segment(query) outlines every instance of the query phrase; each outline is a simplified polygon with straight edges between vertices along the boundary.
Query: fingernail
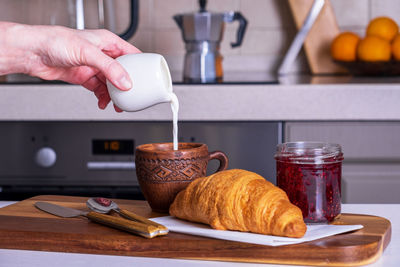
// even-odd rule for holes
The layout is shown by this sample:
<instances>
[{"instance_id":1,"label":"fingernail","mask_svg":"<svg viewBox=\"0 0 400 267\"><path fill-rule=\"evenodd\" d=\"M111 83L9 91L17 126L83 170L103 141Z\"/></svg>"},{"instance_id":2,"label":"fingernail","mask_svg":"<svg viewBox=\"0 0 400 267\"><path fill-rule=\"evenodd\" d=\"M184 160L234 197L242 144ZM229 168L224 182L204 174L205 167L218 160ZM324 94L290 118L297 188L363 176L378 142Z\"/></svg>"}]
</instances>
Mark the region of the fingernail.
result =
<instances>
[{"instance_id":1,"label":"fingernail","mask_svg":"<svg viewBox=\"0 0 400 267\"><path fill-rule=\"evenodd\" d=\"M132 82L125 76L124 76L118 81L118 85L119 84L121 89L127 90L131 89L132 85Z\"/></svg>"},{"instance_id":2,"label":"fingernail","mask_svg":"<svg viewBox=\"0 0 400 267\"><path fill-rule=\"evenodd\" d=\"M106 107L106 103L105 105L104 101L99 101L98 105L100 109L104 110Z\"/></svg>"}]
</instances>

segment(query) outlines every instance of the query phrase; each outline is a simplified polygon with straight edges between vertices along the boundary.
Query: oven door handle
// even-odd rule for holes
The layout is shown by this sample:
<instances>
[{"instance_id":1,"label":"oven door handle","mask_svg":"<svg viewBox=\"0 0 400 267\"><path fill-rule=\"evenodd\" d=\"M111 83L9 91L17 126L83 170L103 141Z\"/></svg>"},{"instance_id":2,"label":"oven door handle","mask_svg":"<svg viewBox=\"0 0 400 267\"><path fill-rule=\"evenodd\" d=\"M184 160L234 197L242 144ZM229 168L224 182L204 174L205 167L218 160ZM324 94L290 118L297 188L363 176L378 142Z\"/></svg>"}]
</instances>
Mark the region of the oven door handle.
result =
<instances>
[{"instance_id":1,"label":"oven door handle","mask_svg":"<svg viewBox=\"0 0 400 267\"><path fill-rule=\"evenodd\" d=\"M90 170L134 170L136 169L135 162L123 161L118 162L118 161L109 162L107 161L99 162L101 161L97 161L93 162L87 162L87 168Z\"/></svg>"}]
</instances>

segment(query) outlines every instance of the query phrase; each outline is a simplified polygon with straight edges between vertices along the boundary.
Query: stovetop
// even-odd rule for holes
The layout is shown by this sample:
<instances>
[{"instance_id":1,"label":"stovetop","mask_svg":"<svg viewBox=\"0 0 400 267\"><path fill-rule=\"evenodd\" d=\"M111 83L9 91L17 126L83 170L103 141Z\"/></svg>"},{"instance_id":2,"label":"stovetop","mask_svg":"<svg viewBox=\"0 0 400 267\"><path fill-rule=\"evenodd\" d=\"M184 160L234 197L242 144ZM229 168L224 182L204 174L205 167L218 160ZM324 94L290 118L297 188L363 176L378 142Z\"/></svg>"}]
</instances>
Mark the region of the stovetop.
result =
<instances>
[{"instance_id":1,"label":"stovetop","mask_svg":"<svg viewBox=\"0 0 400 267\"><path fill-rule=\"evenodd\" d=\"M214 83L184 83L181 72L171 72L173 84L180 85L258 85L278 85L317 84L400 84L400 76L363 76L341 75L312 75L308 73L295 73L282 76L279 76L273 73L255 72L226 72L222 82ZM9 85L26 85L49 84L69 84L61 81L48 81L24 75L15 76L5 79L4 76L0 77L0 84Z\"/></svg>"},{"instance_id":2,"label":"stovetop","mask_svg":"<svg viewBox=\"0 0 400 267\"><path fill-rule=\"evenodd\" d=\"M172 79L174 84L191 84L202 85L207 84L218 85L218 84L222 85L233 84L231 85L244 84L279 84L279 79L275 74L259 72L224 72L223 82L207 83L187 83L183 82L183 78L181 73L171 72Z\"/></svg>"}]
</instances>

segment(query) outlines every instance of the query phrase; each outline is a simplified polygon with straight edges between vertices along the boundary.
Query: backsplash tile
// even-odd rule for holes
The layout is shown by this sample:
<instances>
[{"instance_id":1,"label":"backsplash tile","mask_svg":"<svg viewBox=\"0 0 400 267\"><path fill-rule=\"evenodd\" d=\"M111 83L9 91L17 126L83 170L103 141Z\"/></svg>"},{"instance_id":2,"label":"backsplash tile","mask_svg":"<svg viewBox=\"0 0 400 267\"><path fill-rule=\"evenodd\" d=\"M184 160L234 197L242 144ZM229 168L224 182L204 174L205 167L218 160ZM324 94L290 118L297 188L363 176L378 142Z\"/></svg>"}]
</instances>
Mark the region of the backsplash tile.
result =
<instances>
[{"instance_id":1,"label":"backsplash tile","mask_svg":"<svg viewBox=\"0 0 400 267\"><path fill-rule=\"evenodd\" d=\"M250 28L247 33L246 37L242 46L242 54L262 54L269 55L282 54L286 51L288 43L285 37L286 33L278 29L269 30L261 29L252 29Z\"/></svg>"},{"instance_id":2,"label":"backsplash tile","mask_svg":"<svg viewBox=\"0 0 400 267\"><path fill-rule=\"evenodd\" d=\"M153 43L153 36L152 32L151 32L139 27L137 31L134 36L130 39L131 44L132 43L137 47L143 52L154 52L155 49Z\"/></svg>"},{"instance_id":3,"label":"backsplash tile","mask_svg":"<svg viewBox=\"0 0 400 267\"><path fill-rule=\"evenodd\" d=\"M220 50L221 54L225 56L234 55L240 54L241 50L241 48L239 47L232 48L230 44L236 42L237 36L237 32L236 28L226 27L221 44L221 46ZM238 25L233 25L236 26Z\"/></svg>"},{"instance_id":4,"label":"backsplash tile","mask_svg":"<svg viewBox=\"0 0 400 267\"><path fill-rule=\"evenodd\" d=\"M142 1L139 3L139 7L140 13L139 15L141 19L139 20L140 26L146 28L146 29L150 29L155 26L154 25L153 13L154 11L154 0L145 0L147 1Z\"/></svg>"},{"instance_id":5,"label":"backsplash tile","mask_svg":"<svg viewBox=\"0 0 400 267\"><path fill-rule=\"evenodd\" d=\"M153 32L154 53L155 52L164 55L183 55L184 53L184 43L181 39L181 34L179 30L177 29L159 29Z\"/></svg>"},{"instance_id":6,"label":"backsplash tile","mask_svg":"<svg viewBox=\"0 0 400 267\"><path fill-rule=\"evenodd\" d=\"M219 12L234 11L238 11L240 8L240 0L218 0L214 1L208 1L207 4L206 9L211 12ZM195 10L197 10L197 3L195 6Z\"/></svg>"},{"instance_id":7,"label":"backsplash tile","mask_svg":"<svg viewBox=\"0 0 400 267\"><path fill-rule=\"evenodd\" d=\"M172 18L176 14L188 12L192 12L197 9L195 6L196 0L154 0L153 5L153 16L154 24L155 28L164 28L177 29L177 25Z\"/></svg>"},{"instance_id":8,"label":"backsplash tile","mask_svg":"<svg viewBox=\"0 0 400 267\"><path fill-rule=\"evenodd\" d=\"M350 27L355 28L365 28L369 21L369 0L332 0L331 3L333 7L336 17L337 22L340 28L344 27L346 28Z\"/></svg>"},{"instance_id":9,"label":"backsplash tile","mask_svg":"<svg viewBox=\"0 0 400 267\"><path fill-rule=\"evenodd\" d=\"M249 24L252 28L254 27L273 28L294 27L293 22L290 11L289 6L286 0L241 0L240 10L241 10L244 16L248 18Z\"/></svg>"},{"instance_id":10,"label":"backsplash tile","mask_svg":"<svg viewBox=\"0 0 400 267\"><path fill-rule=\"evenodd\" d=\"M395 20L398 23L400 23L400 1L396 0L370 0L371 2L371 18L374 18L380 16L388 16Z\"/></svg>"},{"instance_id":11,"label":"backsplash tile","mask_svg":"<svg viewBox=\"0 0 400 267\"><path fill-rule=\"evenodd\" d=\"M249 20L248 28L241 47L232 49L229 44L236 41L237 21L226 25L221 48L221 52L224 58L223 65L225 72L233 72L240 71L274 73L277 69L296 33L292 17L287 0L208 0L207 9L214 12L239 11ZM184 45L179 28L171 17L175 14L198 11L198 0L140 0L139 21L138 32L129 41L143 51L160 53L165 56L173 73L181 73L183 67ZM65 6L75 2L71 0L17 0L0 0L0 20L5 20L31 24L43 23L47 24L52 23L69 26L71 16ZM330 0L335 11L340 29L354 31L364 37L365 28L371 18L384 15L391 17L400 24L400 0ZM129 0L112 1L118 13L115 17L115 32L120 33L125 30L128 25L129 15ZM98 27L97 0L85 0L86 24L90 29ZM293 66L292 71L305 72L308 68L303 50ZM55 10L53 14L45 14L44 6Z\"/></svg>"}]
</instances>

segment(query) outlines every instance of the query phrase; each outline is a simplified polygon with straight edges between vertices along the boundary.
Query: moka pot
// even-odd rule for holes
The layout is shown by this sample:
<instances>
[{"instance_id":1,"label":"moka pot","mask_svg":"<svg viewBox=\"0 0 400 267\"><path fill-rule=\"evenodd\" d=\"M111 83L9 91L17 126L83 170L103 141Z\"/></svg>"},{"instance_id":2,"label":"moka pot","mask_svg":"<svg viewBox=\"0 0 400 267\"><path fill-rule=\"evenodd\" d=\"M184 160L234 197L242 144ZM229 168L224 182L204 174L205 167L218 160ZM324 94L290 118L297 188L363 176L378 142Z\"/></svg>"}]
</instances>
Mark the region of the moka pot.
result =
<instances>
[{"instance_id":1,"label":"moka pot","mask_svg":"<svg viewBox=\"0 0 400 267\"><path fill-rule=\"evenodd\" d=\"M224 27L226 22L240 21L237 33L237 39L235 43L231 43L231 47L239 47L242 43L247 25L247 21L240 12L236 12L212 13L205 10L206 0L199 0L200 8L199 12L182 14L178 14L173 17L175 21L181 30L186 50L184 61L183 80L188 83L209 83L222 82L223 78L222 56L220 52L220 44L223 38Z\"/></svg>"}]
</instances>

